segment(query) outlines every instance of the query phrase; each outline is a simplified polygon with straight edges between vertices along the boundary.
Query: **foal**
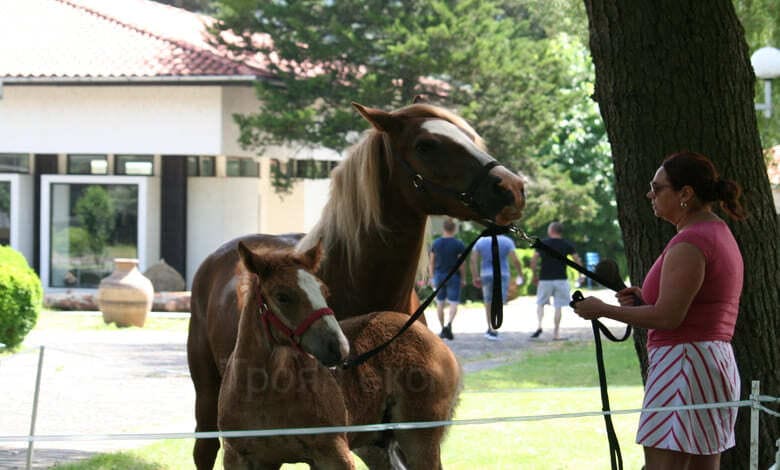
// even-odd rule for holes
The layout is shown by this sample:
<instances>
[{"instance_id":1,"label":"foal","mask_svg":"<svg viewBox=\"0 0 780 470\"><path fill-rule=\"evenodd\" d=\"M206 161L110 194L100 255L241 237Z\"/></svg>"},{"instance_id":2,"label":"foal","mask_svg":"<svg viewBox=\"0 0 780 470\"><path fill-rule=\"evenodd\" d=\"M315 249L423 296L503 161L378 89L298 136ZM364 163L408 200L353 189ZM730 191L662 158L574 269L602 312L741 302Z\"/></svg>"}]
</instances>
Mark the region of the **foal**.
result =
<instances>
[{"instance_id":1,"label":"foal","mask_svg":"<svg viewBox=\"0 0 780 470\"><path fill-rule=\"evenodd\" d=\"M323 364L334 364L334 356L345 357L349 349L344 333L357 354L387 340L408 319L408 315L391 312L379 312L343 321L340 328L325 303L326 288L310 273L316 270L321 256L320 244L302 255L274 250L253 253L242 242L238 246L241 273L237 289L240 315L236 345L228 361L219 395L219 429L236 430L355 425L387 422L438 421L451 419L460 389L460 368L453 354L439 338L418 322L381 352L355 368L329 370ZM354 469L354 463L350 448L380 448L388 454L385 467L419 469L440 469L440 447L445 427L425 429L244 438L224 438L224 468L277 468L285 462L307 462L314 468Z\"/></svg>"}]
</instances>

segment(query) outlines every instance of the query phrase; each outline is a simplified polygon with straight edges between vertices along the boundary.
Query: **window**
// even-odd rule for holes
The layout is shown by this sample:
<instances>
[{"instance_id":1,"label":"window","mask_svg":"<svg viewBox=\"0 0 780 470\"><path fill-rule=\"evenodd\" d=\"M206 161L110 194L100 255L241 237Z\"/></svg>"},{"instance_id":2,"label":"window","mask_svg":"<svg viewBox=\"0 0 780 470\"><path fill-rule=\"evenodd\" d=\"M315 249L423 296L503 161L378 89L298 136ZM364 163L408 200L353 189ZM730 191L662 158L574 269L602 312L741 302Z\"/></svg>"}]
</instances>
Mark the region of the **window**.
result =
<instances>
[{"instance_id":1,"label":"window","mask_svg":"<svg viewBox=\"0 0 780 470\"><path fill-rule=\"evenodd\" d=\"M231 177L259 177L259 165L253 158L244 158L228 157L226 164L226 176Z\"/></svg>"},{"instance_id":2,"label":"window","mask_svg":"<svg viewBox=\"0 0 780 470\"><path fill-rule=\"evenodd\" d=\"M30 158L28 154L0 154L0 173L29 173L30 169Z\"/></svg>"},{"instance_id":3,"label":"window","mask_svg":"<svg viewBox=\"0 0 780 470\"><path fill-rule=\"evenodd\" d=\"M117 155L115 158L115 173L121 175L152 176L154 173L153 156L123 155Z\"/></svg>"},{"instance_id":4,"label":"window","mask_svg":"<svg viewBox=\"0 0 780 470\"><path fill-rule=\"evenodd\" d=\"M331 171L338 163L337 161L308 159L310 160L294 160L296 178L315 179L324 179L329 177Z\"/></svg>"},{"instance_id":5,"label":"window","mask_svg":"<svg viewBox=\"0 0 780 470\"><path fill-rule=\"evenodd\" d=\"M108 161L106 155L68 155L68 162L67 169L69 174L81 174L104 175L108 174Z\"/></svg>"},{"instance_id":6,"label":"window","mask_svg":"<svg viewBox=\"0 0 780 470\"><path fill-rule=\"evenodd\" d=\"M187 158L187 176L194 176L211 177L215 176L215 157L211 156L191 156Z\"/></svg>"},{"instance_id":7,"label":"window","mask_svg":"<svg viewBox=\"0 0 780 470\"><path fill-rule=\"evenodd\" d=\"M11 210L11 183L8 181L0 181L0 245L10 245L11 217L10 208Z\"/></svg>"},{"instance_id":8,"label":"window","mask_svg":"<svg viewBox=\"0 0 780 470\"><path fill-rule=\"evenodd\" d=\"M51 183L49 200L50 214L49 237L50 245L48 262L50 267L49 287L82 288L97 288L100 280L113 272L113 258L137 258L139 254L138 247L139 218L138 214L139 200L139 186L135 184L64 182Z\"/></svg>"}]
</instances>

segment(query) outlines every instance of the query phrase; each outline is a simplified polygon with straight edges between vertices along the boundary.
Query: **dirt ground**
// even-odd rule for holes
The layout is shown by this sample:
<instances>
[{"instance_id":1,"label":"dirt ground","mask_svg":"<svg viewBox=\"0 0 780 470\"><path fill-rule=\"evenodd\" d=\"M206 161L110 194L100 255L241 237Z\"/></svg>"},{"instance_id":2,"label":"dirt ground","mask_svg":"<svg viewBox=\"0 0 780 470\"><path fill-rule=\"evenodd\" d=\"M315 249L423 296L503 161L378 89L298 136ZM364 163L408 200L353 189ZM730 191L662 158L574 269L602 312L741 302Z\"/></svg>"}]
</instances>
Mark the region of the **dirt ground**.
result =
<instances>
[{"instance_id":1,"label":"dirt ground","mask_svg":"<svg viewBox=\"0 0 780 470\"><path fill-rule=\"evenodd\" d=\"M193 415L194 394L186 362L186 332L154 331L131 328L114 331L33 331L28 337L22 352L0 358L0 437L25 436L29 433L39 349L40 344L45 346L40 397L35 434L44 436L190 432L195 426ZM497 366L516 359L529 351L558 347L562 342L552 340L552 309L548 308L544 323L544 331L539 340L530 339L530 335L536 328L536 307L532 298L519 298L506 305L499 341L488 340L484 335L486 320L482 307L461 308L453 326L455 339L447 342L461 362L466 373ZM78 440L35 443L34 462L35 469L48 468L55 463L82 459L97 452L138 447L152 441L109 441ZM4 442L0 438L0 469L20 469L25 467L27 442ZM563 316L561 334L569 340L590 339L592 334L589 323L578 318L566 307ZM440 328L434 308L425 312L429 327L438 334Z\"/></svg>"}]
</instances>

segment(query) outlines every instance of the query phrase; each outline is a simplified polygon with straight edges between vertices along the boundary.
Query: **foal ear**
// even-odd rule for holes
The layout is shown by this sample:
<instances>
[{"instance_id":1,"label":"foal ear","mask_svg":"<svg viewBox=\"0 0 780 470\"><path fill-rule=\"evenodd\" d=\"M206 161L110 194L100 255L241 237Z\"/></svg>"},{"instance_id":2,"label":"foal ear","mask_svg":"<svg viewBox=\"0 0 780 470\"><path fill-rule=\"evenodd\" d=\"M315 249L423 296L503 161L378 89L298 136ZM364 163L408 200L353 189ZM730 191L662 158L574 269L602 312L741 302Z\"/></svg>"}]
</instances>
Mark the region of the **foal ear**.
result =
<instances>
[{"instance_id":1,"label":"foal ear","mask_svg":"<svg viewBox=\"0 0 780 470\"><path fill-rule=\"evenodd\" d=\"M304 264L308 267L310 271L317 271L319 267L322 257L323 251L322 240L320 239L317 244L305 252L301 254L301 259Z\"/></svg>"},{"instance_id":2,"label":"foal ear","mask_svg":"<svg viewBox=\"0 0 780 470\"><path fill-rule=\"evenodd\" d=\"M374 108L366 107L356 102L352 102L352 106L377 130L381 132L385 132L389 133L400 129L400 124L397 119L387 112Z\"/></svg>"},{"instance_id":3,"label":"foal ear","mask_svg":"<svg viewBox=\"0 0 780 470\"><path fill-rule=\"evenodd\" d=\"M268 275L271 268L263 259L262 257L255 254L248 248L244 242L238 242L238 256L246 269L249 272L257 275L260 279L266 278Z\"/></svg>"},{"instance_id":4,"label":"foal ear","mask_svg":"<svg viewBox=\"0 0 780 470\"><path fill-rule=\"evenodd\" d=\"M257 274L257 269L255 265L255 259L254 255L248 247L243 242L239 242L237 248L238 253L241 261L244 266L249 272Z\"/></svg>"},{"instance_id":5,"label":"foal ear","mask_svg":"<svg viewBox=\"0 0 780 470\"><path fill-rule=\"evenodd\" d=\"M427 95L421 94L417 94L413 99L413 104L423 103L426 104L430 103L429 99L428 99Z\"/></svg>"}]
</instances>

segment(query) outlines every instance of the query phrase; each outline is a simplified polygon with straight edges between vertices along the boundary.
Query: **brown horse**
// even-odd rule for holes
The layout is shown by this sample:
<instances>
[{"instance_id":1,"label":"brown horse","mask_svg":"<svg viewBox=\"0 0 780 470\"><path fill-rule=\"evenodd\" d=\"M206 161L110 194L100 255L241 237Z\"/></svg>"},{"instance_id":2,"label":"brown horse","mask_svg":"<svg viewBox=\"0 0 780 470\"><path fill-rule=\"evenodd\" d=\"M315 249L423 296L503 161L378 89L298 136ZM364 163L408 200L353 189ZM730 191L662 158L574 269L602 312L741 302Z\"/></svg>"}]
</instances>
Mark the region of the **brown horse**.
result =
<instances>
[{"instance_id":1,"label":"brown horse","mask_svg":"<svg viewBox=\"0 0 780 470\"><path fill-rule=\"evenodd\" d=\"M306 250L322 239L326 256L317 273L331 289L330 304L339 319L384 310L409 312L418 262L422 253L428 214L445 214L465 220L489 220L503 225L520 217L525 202L522 178L498 164L485 150L483 142L470 125L458 116L441 108L425 104L414 104L391 113L355 104L355 108L372 126L333 172L329 199L318 224L299 244L299 250ZM217 426L217 399L224 367L235 343L238 320L235 267L238 260L236 248L240 240L253 250L261 246L285 248L298 241L293 236L250 235L228 242L204 260L194 277L188 344L188 362L196 393L196 431L214 431ZM198 469L211 469L220 443L217 439L197 439L193 452ZM333 364L338 359L334 356L322 362Z\"/></svg>"},{"instance_id":2,"label":"brown horse","mask_svg":"<svg viewBox=\"0 0 780 470\"><path fill-rule=\"evenodd\" d=\"M240 312L237 340L224 373L219 399L219 430L238 430L357 425L387 422L439 421L451 419L460 389L460 368L451 350L423 325L417 322L387 348L356 368L330 371L317 361L332 346L346 355L348 345L324 298L326 289L314 275L321 252L319 245L302 255L296 255L294 250L262 249L253 253L243 243L239 243L240 271L237 287ZM225 438L224 468L256 469L277 468L284 462L308 462L313 468L352 469L355 464L350 449L367 446L379 441L386 443L394 460L408 469L440 469L440 445L445 433L445 427L360 433L336 433L265 437ZM351 318L341 323L354 348L361 353L384 341L408 319L408 315L391 312L382 312Z\"/></svg>"}]
</instances>

